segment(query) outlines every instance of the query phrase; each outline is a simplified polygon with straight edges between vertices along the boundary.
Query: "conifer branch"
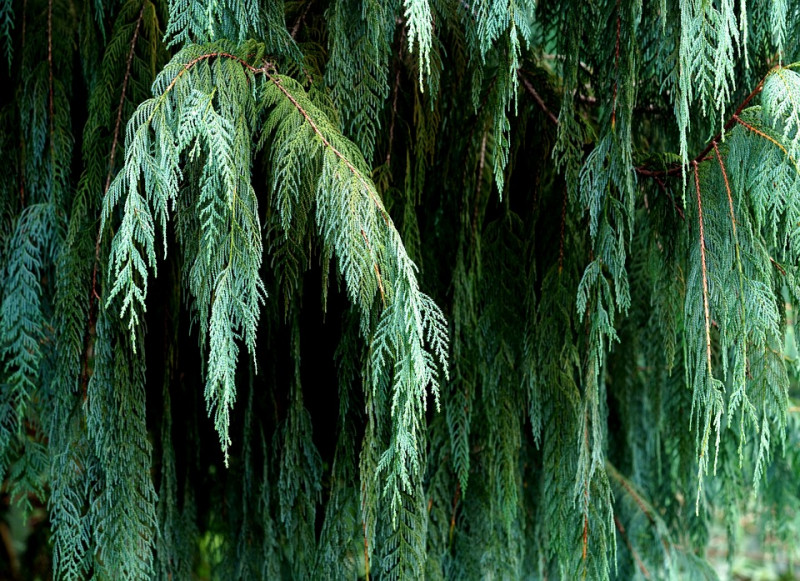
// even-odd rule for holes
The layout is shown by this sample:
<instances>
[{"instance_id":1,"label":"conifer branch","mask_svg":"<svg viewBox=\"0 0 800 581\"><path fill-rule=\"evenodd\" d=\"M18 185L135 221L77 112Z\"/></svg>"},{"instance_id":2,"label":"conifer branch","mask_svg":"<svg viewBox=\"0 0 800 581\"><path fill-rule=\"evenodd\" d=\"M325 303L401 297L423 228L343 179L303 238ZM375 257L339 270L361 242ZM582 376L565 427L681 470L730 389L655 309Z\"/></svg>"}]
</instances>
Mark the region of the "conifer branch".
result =
<instances>
[{"instance_id":1,"label":"conifer branch","mask_svg":"<svg viewBox=\"0 0 800 581\"><path fill-rule=\"evenodd\" d=\"M136 45L142 20L144 15L145 3L143 3L136 21L133 35L130 44L129 52L127 57L125 73L123 77L122 87L116 117L109 160L109 169L107 175L103 193L105 194L108 190L110 185L114 167L115 155L119 137L119 133L127 88L131 72L131 69Z\"/></svg>"},{"instance_id":2,"label":"conifer branch","mask_svg":"<svg viewBox=\"0 0 800 581\"><path fill-rule=\"evenodd\" d=\"M308 0L306 3L302 13L297 19L294 24L291 33L291 38L295 39L301 25L305 19L314 1L315 0Z\"/></svg>"},{"instance_id":3,"label":"conifer branch","mask_svg":"<svg viewBox=\"0 0 800 581\"><path fill-rule=\"evenodd\" d=\"M100 298L97 288L97 278L99 267L102 236L102 230L100 230L96 238L94 253L94 259L91 278L91 287L89 299L89 322L85 342L84 357L81 375L81 391L85 401L87 392L89 361L96 332L95 327L96 323L98 303ZM133 58L141 24L144 16L145 5L143 1L135 26L126 63L126 67L122 85L113 134L107 174L103 192L103 196L107 195L113 173L116 150L119 138L119 134L128 82L130 77Z\"/></svg>"},{"instance_id":4,"label":"conifer branch","mask_svg":"<svg viewBox=\"0 0 800 581\"><path fill-rule=\"evenodd\" d=\"M48 0L47 23L47 51L48 73L49 84L48 85L48 105L50 132L51 154L54 147L54 123L53 119L54 115L54 96L53 63L52 38L52 27L53 5L53 0Z\"/></svg>"},{"instance_id":5,"label":"conifer branch","mask_svg":"<svg viewBox=\"0 0 800 581\"><path fill-rule=\"evenodd\" d=\"M397 112L397 103L400 81L400 68L398 67L396 71L394 87L393 88L392 109L389 130L389 135L387 153L385 162L387 166L390 166L392 150L394 139L395 124Z\"/></svg>"},{"instance_id":6,"label":"conifer branch","mask_svg":"<svg viewBox=\"0 0 800 581\"><path fill-rule=\"evenodd\" d=\"M382 204L375 196L373 189L369 187L365 179L345 155L341 152L327 139L314 121L293 95L283 86L278 77L270 73L266 64L261 69L252 68L253 71L263 73L273 84L292 104L303 117L323 144L327 148L337 157L360 182L375 206L387 227L390 227L390 221ZM386 304L382 277L377 262L373 261L373 265L384 306ZM361 232L371 256L374 256L367 236L362 228Z\"/></svg>"},{"instance_id":7,"label":"conifer branch","mask_svg":"<svg viewBox=\"0 0 800 581\"><path fill-rule=\"evenodd\" d=\"M559 275L561 275L563 268L565 234L566 216L568 196L568 192L566 186L563 189L561 218L560 225L559 246L558 269Z\"/></svg>"},{"instance_id":8,"label":"conifer branch","mask_svg":"<svg viewBox=\"0 0 800 581\"><path fill-rule=\"evenodd\" d=\"M705 243L703 217L698 162L694 159L692 162L694 172L696 193L698 206L699 237L700 241L701 265L703 292L703 299L705 323L706 355L709 378L712 374L711 351L710 318L709 305Z\"/></svg>"},{"instance_id":9,"label":"conifer branch","mask_svg":"<svg viewBox=\"0 0 800 581\"><path fill-rule=\"evenodd\" d=\"M611 123L612 132L615 129L616 121L617 95L618 91L619 63L620 49L621 17L620 12L620 0L616 0L616 33L614 66L615 76L613 84Z\"/></svg>"},{"instance_id":10,"label":"conifer branch","mask_svg":"<svg viewBox=\"0 0 800 581\"><path fill-rule=\"evenodd\" d=\"M784 145L774 138L750 124L741 119L738 115L734 115L734 120L748 130L771 143L781 150L788 159L792 162L797 173L800 174L800 166L796 160L792 156Z\"/></svg>"},{"instance_id":11,"label":"conifer branch","mask_svg":"<svg viewBox=\"0 0 800 581\"><path fill-rule=\"evenodd\" d=\"M740 121L738 117L752 99L762 91L764 83L767 77L773 72L774 67L762 78L750 94L747 95L724 125L722 130L715 135L703 149L690 162L690 164L701 163L709 160L709 153L712 151L714 142L719 142L725 132L726 134L736 123ZM650 169L644 166L639 166L634 169L640 175L647 177L657 177L675 176L681 174L682 170L682 165L678 164L663 170L656 170Z\"/></svg>"},{"instance_id":12,"label":"conifer branch","mask_svg":"<svg viewBox=\"0 0 800 581\"><path fill-rule=\"evenodd\" d=\"M225 53L221 53L217 56L225 56L237 59L254 72L261 72L277 87L292 104L304 118L325 147L329 149L336 157L340 159L349 170L360 182L368 193L374 204L387 225L389 225L388 216L380 201L376 199L375 195L368 186L366 180L353 164L348 160L346 156L330 143L305 109L301 106L293 95L283 86L278 77L270 73L266 65L261 68L255 68L234 56Z\"/></svg>"},{"instance_id":13,"label":"conifer branch","mask_svg":"<svg viewBox=\"0 0 800 581\"><path fill-rule=\"evenodd\" d=\"M526 89L531 95L552 123L557 126L559 125L558 119L549 109L541 97L527 78L520 69L518 72L519 77L521 78Z\"/></svg>"},{"instance_id":14,"label":"conifer branch","mask_svg":"<svg viewBox=\"0 0 800 581\"><path fill-rule=\"evenodd\" d=\"M638 553L633 547L624 527L617 516L615 514L614 520L616 527L625 541L628 548L634 558L639 569L646 579L650 579L650 573L644 565Z\"/></svg>"},{"instance_id":15,"label":"conifer branch","mask_svg":"<svg viewBox=\"0 0 800 581\"><path fill-rule=\"evenodd\" d=\"M740 247L737 230L737 224L729 181L726 169L721 156L717 143L713 141L712 145L722 174L728 201L732 231L734 241L739 282L740 300L740 307L743 329L746 328L745 323L745 314L744 277L742 264Z\"/></svg>"}]
</instances>

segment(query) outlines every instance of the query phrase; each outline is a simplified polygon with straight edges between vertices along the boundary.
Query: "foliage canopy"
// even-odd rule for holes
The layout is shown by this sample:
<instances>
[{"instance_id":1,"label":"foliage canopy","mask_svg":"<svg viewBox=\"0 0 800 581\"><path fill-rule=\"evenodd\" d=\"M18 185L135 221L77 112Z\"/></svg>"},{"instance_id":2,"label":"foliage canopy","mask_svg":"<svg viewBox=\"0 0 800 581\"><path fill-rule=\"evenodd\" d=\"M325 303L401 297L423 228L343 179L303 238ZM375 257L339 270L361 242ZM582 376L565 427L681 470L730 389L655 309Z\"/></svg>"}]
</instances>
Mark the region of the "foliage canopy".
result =
<instances>
[{"instance_id":1,"label":"foliage canopy","mask_svg":"<svg viewBox=\"0 0 800 581\"><path fill-rule=\"evenodd\" d=\"M785 0L564 1L346 0L0 0L0 40L3 46L0 148L6 163L0 198L0 493L27 519L46 512L47 570L57 579L238 579L715 578L704 556L711 520L722 510L734 545L740 509L753 511L778 547L800 534L800 426L793 400L799 366L793 319L800 302L800 75L800 8ZM19 576L37 569L10 552L4 574Z\"/></svg>"}]
</instances>

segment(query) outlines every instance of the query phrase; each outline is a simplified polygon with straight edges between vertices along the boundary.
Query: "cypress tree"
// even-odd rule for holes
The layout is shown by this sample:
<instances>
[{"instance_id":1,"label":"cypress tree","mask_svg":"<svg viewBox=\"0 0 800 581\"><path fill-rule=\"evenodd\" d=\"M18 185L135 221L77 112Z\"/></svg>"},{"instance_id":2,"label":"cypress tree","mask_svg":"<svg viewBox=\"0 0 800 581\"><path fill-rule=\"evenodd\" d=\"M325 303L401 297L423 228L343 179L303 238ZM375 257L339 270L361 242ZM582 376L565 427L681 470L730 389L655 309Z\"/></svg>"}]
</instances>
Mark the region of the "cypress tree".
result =
<instances>
[{"instance_id":1,"label":"cypress tree","mask_svg":"<svg viewBox=\"0 0 800 581\"><path fill-rule=\"evenodd\" d=\"M800 465L795 314L800 301L800 8L785 0L572 0L560 2L464 0L0 0L0 146L5 168L0 190L0 516L27 518L27 554L6 546L0 576L65 579L547 579L716 578L705 554L712 522L722 517L733 549L743 509L793 559L800 512Z\"/></svg>"}]
</instances>

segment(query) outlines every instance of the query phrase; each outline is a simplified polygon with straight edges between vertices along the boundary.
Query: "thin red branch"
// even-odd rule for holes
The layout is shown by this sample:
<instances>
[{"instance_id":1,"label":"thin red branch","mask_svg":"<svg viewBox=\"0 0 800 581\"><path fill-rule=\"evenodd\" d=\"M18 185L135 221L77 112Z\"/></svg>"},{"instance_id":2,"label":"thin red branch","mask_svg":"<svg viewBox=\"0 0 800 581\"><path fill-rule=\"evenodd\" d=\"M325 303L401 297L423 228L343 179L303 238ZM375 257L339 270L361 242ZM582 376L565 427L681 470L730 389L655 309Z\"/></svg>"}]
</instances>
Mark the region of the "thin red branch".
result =
<instances>
[{"instance_id":1,"label":"thin red branch","mask_svg":"<svg viewBox=\"0 0 800 581\"><path fill-rule=\"evenodd\" d=\"M627 546L633 557L638 567L646 579L650 579L650 575L649 572L644 565L635 549L633 547L627 535L624 527L615 514L614 518L615 524L618 530L625 541Z\"/></svg>"},{"instance_id":2,"label":"thin red branch","mask_svg":"<svg viewBox=\"0 0 800 581\"><path fill-rule=\"evenodd\" d=\"M795 161L791 156L785 147L779 142L777 140L739 118L738 115L734 115L734 121L738 123L750 131L766 140L770 142L777 147L788 157L794 162Z\"/></svg>"},{"instance_id":3,"label":"thin red branch","mask_svg":"<svg viewBox=\"0 0 800 581\"><path fill-rule=\"evenodd\" d=\"M615 61L615 77L613 87L612 109L611 118L611 123L612 131L615 127L616 117L616 111L618 88L619 67L620 43L621 20L620 15L620 0L617 0L616 5L617 10L616 25Z\"/></svg>"},{"instance_id":4,"label":"thin red branch","mask_svg":"<svg viewBox=\"0 0 800 581\"><path fill-rule=\"evenodd\" d=\"M117 147L127 87L129 81L135 49L144 12L145 4L143 4L140 10L130 45L125 74L123 78L122 88L119 101L116 118L109 163L109 168L104 189L104 194L108 191L113 171L116 149Z\"/></svg>"},{"instance_id":5,"label":"thin red branch","mask_svg":"<svg viewBox=\"0 0 800 581\"><path fill-rule=\"evenodd\" d=\"M568 194L566 184L563 191L563 196L560 228L559 251L558 269L559 275L561 275L563 268L565 233L565 226Z\"/></svg>"},{"instance_id":6,"label":"thin red branch","mask_svg":"<svg viewBox=\"0 0 800 581\"><path fill-rule=\"evenodd\" d=\"M724 133L728 132L737 122L741 122L738 117L739 115L755 96L761 92L764 82L775 67L773 67L759 82L753 91L742 101L733 114L727 121L720 132L716 134L697 156L691 160L691 164L701 163L710 159L709 154L713 148L713 144L719 141ZM638 174L645 177L668 176L679 175L682 171L682 166L678 164L663 170L652 170L642 166L634 168Z\"/></svg>"},{"instance_id":7,"label":"thin red branch","mask_svg":"<svg viewBox=\"0 0 800 581\"><path fill-rule=\"evenodd\" d=\"M49 0L48 4L47 25L47 44L48 42L47 52L49 79L49 98L48 103L50 127L51 145L51 155L52 157L53 141L53 130L54 99L53 76L52 36L52 18L53 4L52 0Z\"/></svg>"},{"instance_id":8,"label":"thin red branch","mask_svg":"<svg viewBox=\"0 0 800 581\"><path fill-rule=\"evenodd\" d=\"M481 188L481 184L485 163L486 149L488 132L484 132L481 144L481 149L479 159L479 164L476 183L476 191L473 206L473 212L471 228L473 241L475 240L477 235L477 226L479 211L479 205Z\"/></svg>"},{"instance_id":9,"label":"thin red branch","mask_svg":"<svg viewBox=\"0 0 800 581\"><path fill-rule=\"evenodd\" d=\"M365 573L365 577L366 581L369 581L370 577L369 555L367 534L366 529L366 522L362 520L362 524L364 544L364 551Z\"/></svg>"},{"instance_id":10,"label":"thin red branch","mask_svg":"<svg viewBox=\"0 0 800 581\"><path fill-rule=\"evenodd\" d=\"M786 276L786 270L776 261L771 257L770 256L770 260L775 267L775 268L779 270L783 276Z\"/></svg>"},{"instance_id":11,"label":"thin red branch","mask_svg":"<svg viewBox=\"0 0 800 581\"><path fill-rule=\"evenodd\" d=\"M400 69L398 66L396 73L395 81L393 89L393 94L391 118L389 130L389 141L386 159L386 165L390 167L392 148L394 139L394 135L397 107L397 103L400 80Z\"/></svg>"},{"instance_id":12,"label":"thin red branch","mask_svg":"<svg viewBox=\"0 0 800 581\"><path fill-rule=\"evenodd\" d=\"M93 346L93 338L95 334L95 329L97 310L97 304L99 300L99 294L97 290L97 279L100 257L100 249L102 232L99 232L96 241L92 277L91 289L89 299L89 331L86 336L83 366L81 377L81 388L85 399L87 394L88 382L88 370L89 360ZM113 171L115 157L119 136L127 86L129 81L134 53L145 8L144 3L140 10L130 45L117 112L109 160L109 166L103 192L104 196L109 189Z\"/></svg>"},{"instance_id":13,"label":"thin red branch","mask_svg":"<svg viewBox=\"0 0 800 581\"><path fill-rule=\"evenodd\" d=\"M136 45L143 16L145 5L143 4L138 16L131 42L118 106L110 154L108 171L103 192L105 195L109 189L114 167L115 156L119 138L122 116L127 88L130 76L132 63ZM99 233L95 248L95 259L92 278L92 298L97 299L99 296L97 292L96 279L98 268L101 238Z\"/></svg>"},{"instance_id":14,"label":"thin red branch","mask_svg":"<svg viewBox=\"0 0 800 581\"><path fill-rule=\"evenodd\" d=\"M732 232L734 241L739 283L740 303L740 314L742 321L743 328L745 327L744 278L741 257L740 244L739 246L735 213L730 185L726 169L721 156L717 143L713 141L713 148L722 174L729 205L729 209L732 228Z\"/></svg>"},{"instance_id":15,"label":"thin red branch","mask_svg":"<svg viewBox=\"0 0 800 581\"><path fill-rule=\"evenodd\" d=\"M300 26L305 19L314 0L309 0L306 5L301 15L299 16L294 25L291 32L291 36L294 40L299 30Z\"/></svg>"},{"instance_id":16,"label":"thin red branch","mask_svg":"<svg viewBox=\"0 0 800 581\"><path fill-rule=\"evenodd\" d=\"M526 89L531 95L553 124L558 125L558 119L549 109L542 98L538 93L524 74L519 70L518 74Z\"/></svg>"},{"instance_id":17,"label":"thin red branch","mask_svg":"<svg viewBox=\"0 0 800 581\"><path fill-rule=\"evenodd\" d=\"M673 195L671 194L661 176L656 176L652 179L654 179L671 201L674 207L681 219L685 222L685 216L683 211L676 201Z\"/></svg>"},{"instance_id":18,"label":"thin red branch","mask_svg":"<svg viewBox=\"0 0 800 581\"><path fill-rule=\"evenodd\" d=\"M709 309L708 286L707 277L707 266L705 248L704 229L700 187L698 162L693 160L696 193L697 197L701 261L705 325L706 343L706 353L709 377L710 377L712 372L711 357L710 316Z\"/></svg>"},{"instance_id":19,"label":"thin red branch","mask_svg":"<svg viewBox=\"0 0 800 581\"><path fill-rule=\"evenodd\" d=\"M461 491L460 482L456 482L456 489L453 500L452 506L452 510L450 522L449 537L449 541L451 545L453 540L456 522L456 516L457 508L461 495Z\"/></svg>"}]
</instances>

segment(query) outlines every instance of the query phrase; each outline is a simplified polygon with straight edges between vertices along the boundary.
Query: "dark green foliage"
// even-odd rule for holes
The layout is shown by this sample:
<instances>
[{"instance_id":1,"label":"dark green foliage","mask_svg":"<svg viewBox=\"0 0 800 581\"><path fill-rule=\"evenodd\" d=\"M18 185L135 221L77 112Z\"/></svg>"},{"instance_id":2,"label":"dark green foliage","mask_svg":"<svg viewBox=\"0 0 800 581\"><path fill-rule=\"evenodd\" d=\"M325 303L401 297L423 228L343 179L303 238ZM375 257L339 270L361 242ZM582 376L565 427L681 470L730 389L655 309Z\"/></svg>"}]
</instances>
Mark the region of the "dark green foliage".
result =
<instances>
[{"instance_id":1,"label":"dark green foliage","mask_svg":"<svg viewBox=\"0 0 800 581\"><path fill-rule=\"evenodd\" d=\"M706 554L713 522L723 522L733 549L746 513L776 550L794 562L800 517L795 319L800 303L800 77L800 9L785 1L684 0L571 2L410 0L388 1L2 0L0 6L3 61L0 136L5 171L0 194L0 526L18 509L28 518L26 551L3 543L0 577L74 579L521 579L714 579Z\"/></svg>"}]
</instances>

